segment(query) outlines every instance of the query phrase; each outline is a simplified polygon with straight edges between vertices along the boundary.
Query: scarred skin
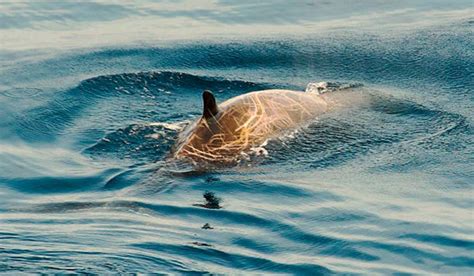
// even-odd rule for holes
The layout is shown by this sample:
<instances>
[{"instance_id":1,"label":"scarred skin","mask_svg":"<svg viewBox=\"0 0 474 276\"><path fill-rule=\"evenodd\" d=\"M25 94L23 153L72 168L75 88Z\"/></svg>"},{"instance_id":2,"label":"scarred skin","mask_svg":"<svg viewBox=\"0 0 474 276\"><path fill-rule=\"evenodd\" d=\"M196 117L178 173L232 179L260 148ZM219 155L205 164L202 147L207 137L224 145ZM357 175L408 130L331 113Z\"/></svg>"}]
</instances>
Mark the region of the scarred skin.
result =
<instances>
[{"instance_id":1,"label":"scarred skin","mask_svg":"<svg viewBox=\"0 0 474 276\"><path fill-rule=\"evenodd\" d=\"M204 115L188 126L181 134L175 147L173 158L189 160L193 163L205 163L234 164L242 153L248 152L251 148L260 146L265 141L282 133L298 128L310 120L327 111L329 107L329 101L322 95L305 92L273 89L253 92L241 95L230 99L217 106L212 114L206 114L206 100L205 93L209 93L214 101L214 97L208 92L204 92L203 96L205 102Z\"/></svg>"}]
</instances>

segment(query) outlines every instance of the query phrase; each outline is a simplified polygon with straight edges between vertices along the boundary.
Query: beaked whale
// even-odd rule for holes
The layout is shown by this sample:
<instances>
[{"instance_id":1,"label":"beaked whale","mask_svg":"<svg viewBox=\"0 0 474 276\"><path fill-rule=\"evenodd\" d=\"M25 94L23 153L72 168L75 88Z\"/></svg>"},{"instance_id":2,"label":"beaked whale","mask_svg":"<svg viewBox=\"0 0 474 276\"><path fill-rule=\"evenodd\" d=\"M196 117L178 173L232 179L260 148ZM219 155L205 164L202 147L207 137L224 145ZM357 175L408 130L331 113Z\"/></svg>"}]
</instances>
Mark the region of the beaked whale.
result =
<instances>
[{"instance_id":1,"label":"beaked whale","mask_svg":"<svg viewBox=\"0 0 474 276\"><path fill-rule=\"evenodd\" d=\"M174 159L191 161L194 165L207 164L215 164L230 165L235 164L241 159L242 155L248 152L253 148L258 147L268 139L276 137L285 132L297 129L318 116L326 112L334 106L334 102L323 93L275 89L247 93L230 99L218 105L212 92L207 90L202 93L203 105L203 112L202 116L186 127L179 136L172 153Z\"/></svg>"}]
</instances>

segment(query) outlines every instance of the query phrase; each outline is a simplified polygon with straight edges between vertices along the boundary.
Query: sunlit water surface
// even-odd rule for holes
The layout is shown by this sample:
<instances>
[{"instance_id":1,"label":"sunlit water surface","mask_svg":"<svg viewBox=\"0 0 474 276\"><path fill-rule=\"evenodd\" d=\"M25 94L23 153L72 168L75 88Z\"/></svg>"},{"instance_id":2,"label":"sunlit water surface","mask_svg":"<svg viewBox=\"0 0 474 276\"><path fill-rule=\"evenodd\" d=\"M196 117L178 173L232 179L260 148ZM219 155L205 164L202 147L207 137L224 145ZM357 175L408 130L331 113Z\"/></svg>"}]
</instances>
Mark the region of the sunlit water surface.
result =
<instances>
[{"instance_id":1,"label":"sunlit water surface","mask_svg":"<svg viewBox=\"0 0 474 276\"><path fill-rule=\"evenodd\" d=\"M270 1L258 4L254 1L145 1L138 4L126 1L98 1L79 3L54 1L2 2L0 10L0 272L91 273L123 272L220 273L289 273L293 274L360 273L472 273L474 265L473 186L473 106L474 70L473 7L471 1L314 1ZM171 169L165 162L181 126L201 115L201 90L211 89L220 101L251 91L272 88L304 89L308 82L331 82L337 87L350 87L354 103L316 119L308 127L267 143L268 157L233 168L197 173L187 168ZM206 202L203 196L208 191L220 200L218 206Z\"/></svg>"}]
</instances>

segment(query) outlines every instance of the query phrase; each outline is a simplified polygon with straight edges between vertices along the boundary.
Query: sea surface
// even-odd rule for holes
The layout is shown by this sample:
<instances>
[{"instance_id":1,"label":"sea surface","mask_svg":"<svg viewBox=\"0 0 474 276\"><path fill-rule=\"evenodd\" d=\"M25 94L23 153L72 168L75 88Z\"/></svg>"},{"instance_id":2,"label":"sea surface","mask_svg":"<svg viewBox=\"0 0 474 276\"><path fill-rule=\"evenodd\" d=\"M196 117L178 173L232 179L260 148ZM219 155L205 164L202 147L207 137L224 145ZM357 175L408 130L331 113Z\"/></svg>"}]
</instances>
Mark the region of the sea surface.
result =
<instances>
[{"instance_id":1,"label":"sea surface","mask_svg":"<svg viewBox=\"0 0 474 276\"><path fill-rule=\"evenodd\" d=\"M341 0L273 1L225 0L209 1L0 1L0 273L91 273L150 272L180 274L360 274L473 274L474 270L474 7L472 0L436 1L345 1ZM250 91L273 88L304 90L309 82L328 82L334 91L351 89L347 107L325 114L298 131L269 141L264 147L268 154L239 166L199 172L188 167L168 167L170 151L181 128L201 115L201 94L204 89L213 90L219 102Z\"/></svg>"}]
</instances>

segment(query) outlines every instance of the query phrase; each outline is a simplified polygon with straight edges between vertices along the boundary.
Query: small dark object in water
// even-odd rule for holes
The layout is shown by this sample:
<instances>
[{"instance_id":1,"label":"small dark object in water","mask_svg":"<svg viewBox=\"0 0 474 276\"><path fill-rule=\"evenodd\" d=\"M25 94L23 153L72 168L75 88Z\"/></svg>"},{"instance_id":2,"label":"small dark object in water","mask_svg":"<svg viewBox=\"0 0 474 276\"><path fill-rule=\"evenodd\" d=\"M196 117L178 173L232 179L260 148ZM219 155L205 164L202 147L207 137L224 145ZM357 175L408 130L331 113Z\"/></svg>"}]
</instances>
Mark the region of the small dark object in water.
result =
<instances>
[{"instance_id":1,"label":"small dark object in water","mask_svg":"<svg viewBox=\"0 0 474 276\"><path fill-rule=\"evenodd\" d=\"M212 182L219 181L219 178L212 176L208 176L210 177L207 177L205 181L209 183Z\"/></svg>"},{"instance_id":2,"label":"small dark object in water","mask_svg":"<svg viewBox=\"0 0 474 276\"><path fill-rule=\"evenodd\" d=\"M207 223L205 224L200 228L205 229L215 229L211 226L209 225L211 224Z\"/></svg>"},{"instance_id":3,"label":"small dark object in water","mask_svg":"<svg viewBox=\"0 0 474 276\"><path fill-rule=\"evenodd\" d=\"M209 243L194 242L192 244L199 246L211 247L213 245L207 244Z\"/></svg>"},{"instance_id":4,"label":"small dark object in water","mask_svg":"<svg viewBox=\"0 0 474 276\"><path fill-rule=\"evenodd\" d=\"M214 209L218 209L222 207L219 205L221 200L221 199L217 197L216 197L214 193L209 191L206 191L203 195L203 196L206 200L206 204L204 205L208 208Z\"/></svg>"},{"instance_id":5,"label":"small dark object in water","mask_svg":"<svg viewBox=\"0 0 474 276\"><path fill-rule=\"evenodd\" d=\"M221 200L220 198L216 197L214 193L209 191L206 191L203 195L204 199L205 197L206 203L204 204L194 204L192 205L211 209L218 209L223 208L219 205Z\"/></svg>"}]
</instances>

